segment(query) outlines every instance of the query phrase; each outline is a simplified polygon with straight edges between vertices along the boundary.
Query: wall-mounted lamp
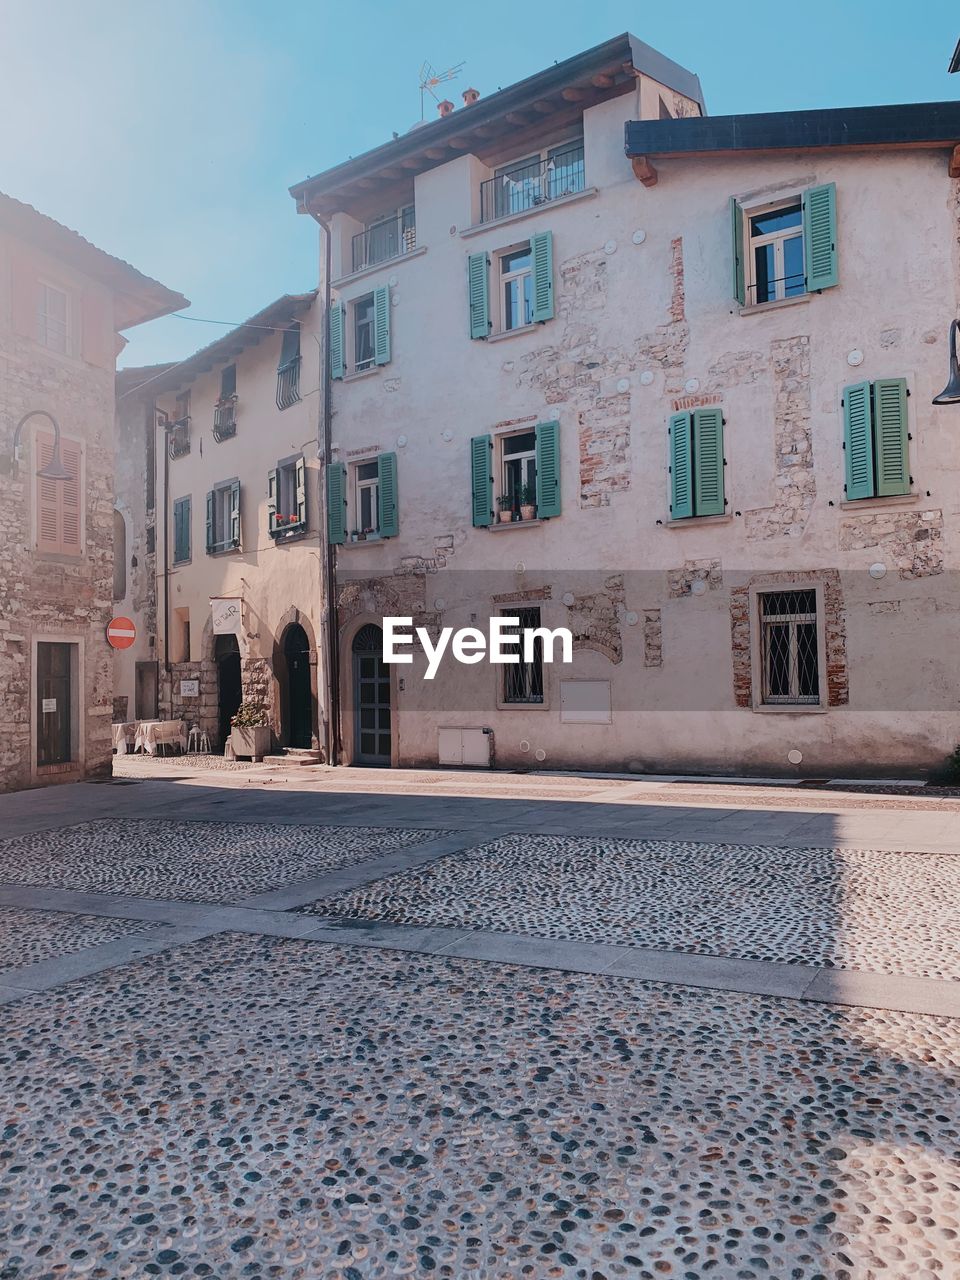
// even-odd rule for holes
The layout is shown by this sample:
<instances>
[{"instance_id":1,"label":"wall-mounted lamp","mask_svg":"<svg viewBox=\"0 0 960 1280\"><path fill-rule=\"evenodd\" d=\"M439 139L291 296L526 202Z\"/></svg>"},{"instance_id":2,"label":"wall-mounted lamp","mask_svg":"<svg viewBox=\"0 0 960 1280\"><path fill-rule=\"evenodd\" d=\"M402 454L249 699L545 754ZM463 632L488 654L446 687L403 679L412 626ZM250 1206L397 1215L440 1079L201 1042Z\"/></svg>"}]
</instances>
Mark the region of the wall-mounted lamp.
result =
<instances>
[{"instance_id":1,"label":"wall-mounted lamp","mask_svg":"<svg viewBox=\"0 0 960 1280\"><path fill-rule=\"evenodd\" d=\"M41 416L49 420L54 430L54 443L50 461L36 473L40 478L57 481L66 481L73 477L62 463L60 442L61 434L58 422L47 410L31 410L20 419L15 430L13 440L13 454L15 463L19 463L20 438L25 425L32 417Z\"/></svg>"},{"instance_id":2,"label":"wall-mounted lamp","mask_svg":"<svg viewBox=\"0 0 960 1280\"><path fill-rule=\"evenodd\" d=\"M948 382L943 391L932 400L932 405L944 405L960 403L960 367L957 356L957 333L960 322L955 318L951 323L949 333L949 373Z\"/></svg>"}]
</instances>

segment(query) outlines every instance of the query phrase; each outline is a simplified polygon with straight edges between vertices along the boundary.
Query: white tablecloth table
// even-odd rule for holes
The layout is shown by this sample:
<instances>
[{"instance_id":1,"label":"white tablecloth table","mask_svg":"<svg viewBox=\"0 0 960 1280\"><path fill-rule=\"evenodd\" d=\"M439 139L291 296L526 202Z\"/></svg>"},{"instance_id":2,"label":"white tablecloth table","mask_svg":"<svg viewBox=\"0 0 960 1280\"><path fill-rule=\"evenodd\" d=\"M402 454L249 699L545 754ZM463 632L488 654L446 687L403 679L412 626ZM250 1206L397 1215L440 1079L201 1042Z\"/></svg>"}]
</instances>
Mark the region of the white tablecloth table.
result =
<instances>
[{"instance_id":1,"label":"white tablecloth table","mask_svg":"<svg viewBox=\"0 0 960 1280\"><path fill-rule=\"evenodd\" d=\"M134 751L137 726L136 720L128 722L116 722L112 724L113 747L117 754L126 754Z\"/></svg>"},{"instance_id":2,"label":"white tablecloth table","mask_svg":"<svg viewBox=\"0 0 960 1280\"><path fill-rule=\"evenodd\" d=\"M143 751L149 754L155 754L159 746L178 745L182 752L186 752L187 742L183 720L171 721L140 721L137 725L134 749Z\"/></svg>"}]
</instances>

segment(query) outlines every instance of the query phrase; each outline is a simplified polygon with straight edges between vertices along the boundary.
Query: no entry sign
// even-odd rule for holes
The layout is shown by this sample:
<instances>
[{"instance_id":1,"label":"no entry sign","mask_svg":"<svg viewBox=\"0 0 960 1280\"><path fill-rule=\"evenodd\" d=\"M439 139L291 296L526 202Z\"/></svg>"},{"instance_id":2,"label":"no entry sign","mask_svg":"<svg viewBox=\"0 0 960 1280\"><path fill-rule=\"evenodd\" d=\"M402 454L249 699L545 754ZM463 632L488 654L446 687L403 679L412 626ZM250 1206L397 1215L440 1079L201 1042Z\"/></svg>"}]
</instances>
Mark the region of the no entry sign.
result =
<instances>
[{"instance_id":1,"label":"no entry sign","mask_svg":"<svg viewBox=\"0 0 960 1280\"><path fill-rule=\"evenodd\" d=\"M116 649L125 649L130 647L136 639L136 629L134 623L130 618L123 616L112 618L107 627L106 636L109 644Z\"/></svg>"}]
</instances>

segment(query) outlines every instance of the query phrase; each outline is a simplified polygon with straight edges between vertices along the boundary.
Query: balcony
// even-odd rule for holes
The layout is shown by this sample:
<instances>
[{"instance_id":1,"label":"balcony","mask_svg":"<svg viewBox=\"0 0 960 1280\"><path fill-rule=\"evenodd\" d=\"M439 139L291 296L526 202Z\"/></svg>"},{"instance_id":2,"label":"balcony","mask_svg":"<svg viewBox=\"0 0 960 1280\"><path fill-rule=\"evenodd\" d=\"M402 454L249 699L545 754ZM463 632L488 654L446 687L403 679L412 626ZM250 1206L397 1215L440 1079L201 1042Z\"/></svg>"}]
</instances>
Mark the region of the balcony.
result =
<instances>
[{"instance_id":1,"label":"balcony","mask_svg":"<svg viewBox=\"0 0 960 1280\"><path fill-rule=\"evenodd\" d=\"M214 413L213 436L218 443L236 435L236 409L237 397L235 393L234 395L223 397L216 402Z\"/></svg>"},{"instance_id":2,"label":"balcony","mask_svg":"<svg viewBox=\"0 0 960 1280\"><path fill-rule=\"evenodd\" d=\"M290 407L301 399L299 387L301 358L298 354L296 357L279 367L277 373L277 382L276 403L279 410L283 410Z\"/></svg>"},{"instance_id":3,"label":"balcony","mask_svg":"<svg viewBox=\"0 0 960 1280\"><path fill-rule=\"evenodd\" d=\"M480 221L484 223L531 210L557 199L581 192L585 189L584 149L582 143L561 151L551 151L547 156L508 169L482 183L480 189L481 202Z\"/></svg>"},{"instance_id":4,"label":"balcony","mask_svg":"<svg viewBox=\"0 0 960 1280\"><path fill-rule=\"evenodd\" d=\"M172 460L185 456L190 453L191 448L190 435L190 418L188 416L168 425L167 446L168 456Z\"/></svg>"},{"instance_id":5,"label":"balcony","mask_svg":"<svg viewBox=\"0 0 960 1280\"><path fill-rule=\"evenodd\" d=\"M354 273L412 252L416 247L415 213L413 206L409 206L391 217L375 224L352 238L352 269Z\"/></svg>"}]
</instances>

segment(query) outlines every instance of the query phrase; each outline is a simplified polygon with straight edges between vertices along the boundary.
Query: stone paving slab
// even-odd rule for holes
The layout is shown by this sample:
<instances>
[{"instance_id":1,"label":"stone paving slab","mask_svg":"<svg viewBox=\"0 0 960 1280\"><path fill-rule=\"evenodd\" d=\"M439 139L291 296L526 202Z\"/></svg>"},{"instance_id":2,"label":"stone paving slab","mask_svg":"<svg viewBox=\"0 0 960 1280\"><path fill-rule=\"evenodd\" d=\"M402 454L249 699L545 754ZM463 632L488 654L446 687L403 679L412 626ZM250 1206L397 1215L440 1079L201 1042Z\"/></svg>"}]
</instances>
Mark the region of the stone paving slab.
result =
<instances>
[{"instance_id":1,"label":"stone paving slab","mask_svg":"<svg viewBox=\"0 0 960 1280\"><path fill-rule=\"evenodd\" d=\"M379 827L294 826L264 823L154 821L121 819L113 821L89 822L0 841L0 882L131 894L155 898L231 902L420 843L445 832Z\"/></svg>"},{"instance_id":2,"label":"stone paving slab","mask_svg":"<svg viewBox=\"0 0 960 1280\"><path fill-rule=\"evenodd\" d=\"M0 971L33 963L55 956L74 952L132 934L138 934L156 927L152 922L120 919L109 920L95 915L69 914L62 911L0 906Z\"/></svg>"},{"instance_id":3,"label":"stone paving slab","mask_svg":"<svg viewBox=\"0 0 960 1280\"><path fill-rule=\"evenodd\" d=\"M603 943L786 964L813 965L948 980L960 980L960 936L955 905L960 894L960 856L818 848L797 849L750 843L711 844L676 840L633 841L608 837L594 839L516 834L305 907L311 915L367 919L420 926L494 930L583 943Z\"/></svg>"},{"instance_id":4,"label":"stone paving slab","mask_svg":"<svg viewBox=\"0 0 960 1280\"><path fill-rule=\"evenodd\" d=\"M236 936L207 939L6 1007L0 1054L0 1096L13 1101L0 1142L0 1251L8 1276L85 1275L97 1280L176 1275L354 1280L413 1274L452 1280L605 1280L633 1276L769 1278L948 1276L960 1272L960 1031L953 1022L910 1015L855 1011L452 959Z\"/></svg>"}]
</instances>

